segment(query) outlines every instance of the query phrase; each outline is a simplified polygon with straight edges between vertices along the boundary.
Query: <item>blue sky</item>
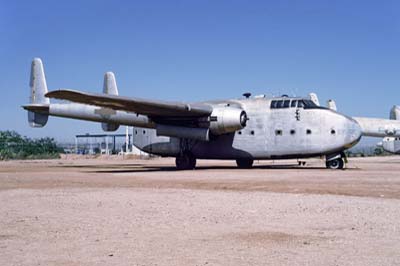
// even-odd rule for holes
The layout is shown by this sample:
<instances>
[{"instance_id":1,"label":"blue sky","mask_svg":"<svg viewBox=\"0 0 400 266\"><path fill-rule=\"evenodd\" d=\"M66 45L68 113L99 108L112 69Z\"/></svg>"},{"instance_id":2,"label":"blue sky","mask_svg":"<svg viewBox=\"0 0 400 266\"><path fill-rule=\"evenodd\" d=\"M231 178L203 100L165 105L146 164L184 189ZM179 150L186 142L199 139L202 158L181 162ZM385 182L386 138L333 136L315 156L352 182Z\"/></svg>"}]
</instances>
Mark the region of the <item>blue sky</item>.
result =
<instances>
[{"instance_id":1,"label":"blue sky","mask_svg":"<svg viewBox=\"0 0 400 266\"><path fill-rule=\"evenodd\" d=\"M391 106L400 103L400 1L166 1L0 1L0 88L2 95L2 102L0 106L0 130L11 129L31 137L52 136L60 140L72 140L74 134L101 132L100 124L51 117L47 126L42 129L31 129L27 123L27 115L19 106L28 102L30 61L35 57L41 57L44 63L49 89L68 88L94 92L101 92L104 71L115 71L120 95L160 99L190 101L240 97L243 92L306 95L310 92L317 92L322 103L331 98L335 99L341 112L354 116L387 117Z\"/></svg>"}]
</instances>

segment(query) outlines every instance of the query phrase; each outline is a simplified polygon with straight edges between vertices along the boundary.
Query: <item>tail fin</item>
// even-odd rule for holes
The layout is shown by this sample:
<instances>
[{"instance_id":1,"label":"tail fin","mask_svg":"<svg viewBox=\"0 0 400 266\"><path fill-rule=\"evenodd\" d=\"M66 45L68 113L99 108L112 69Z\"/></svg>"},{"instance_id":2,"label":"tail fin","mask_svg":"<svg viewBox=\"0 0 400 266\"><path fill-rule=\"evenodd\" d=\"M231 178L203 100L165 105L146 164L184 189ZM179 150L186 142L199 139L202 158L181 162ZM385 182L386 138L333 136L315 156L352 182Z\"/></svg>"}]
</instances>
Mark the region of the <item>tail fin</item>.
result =
<instances>
[{"instance_id":1,"label":"tail fin","mask_svg":"<svg viewBox=\"0 0 400 266\"><path fill-rule=\"evenodd\" d=\"M116 83L115 76L113 72L106 72L104 76L103 91L104 94L114 95L118 95L118 91Z\"/></svg>"},{"instance_id":2,"label":"tail fin","mask_svg":"<svg viewBox=\"0 0 400 266\"><path fill-rule=\"evenodd\" d=\"M327 107L332 110L337 111L337 107L335 101L330 99L330 100L327 101Z\"/></svg>"},{"instance_id":3,"label":"tail fin","mask_svg":"<svg viewBox=\"0 0 400 266\"><path fill-rule=\"evenodd\" d=\"M400 106L393 106L390 112L390 119L393 120L400 120Z\"/></svg>"},{"instance_id":4,"label":"tail fin","mask_svg":"<svg viewBox=\"0 0 400 266\"><path fill-rule=\"evenodd\" d=\"M48 91L42 62L40 58L34 58L31 65L30 84L31 95L30 100L30 104L23 107L28 110L28 120L31 127L41 127L45 126L48 120L48 109L50 102L49 98L45 97L45 95Z\"/></svg>"},{"instance_id":5,"label":"tail fin","mask_svg":"<svg viewBox=\"0 0 400 266\"><path fill-rule=\"evenodd\" d=\"M114 73L112 72L106 72L104 76L103 91L104 94L114 95L118 95L118 90L116 82ZM116 131L119 127L119 125L118 124L106 123L102 122L104 123L101 123L103 131Z\"/></svg>"},{"instance_id":6,"label":"tail fin","mask_svg":"<svg viewBox=\"0 0 400 266\"><path fill-rule=\"evenodd\" d=\"M309 96L312 101L318 106L320 106L319 100L317 94L315 93L310 93Z\"/></svg>"}]
</instances>

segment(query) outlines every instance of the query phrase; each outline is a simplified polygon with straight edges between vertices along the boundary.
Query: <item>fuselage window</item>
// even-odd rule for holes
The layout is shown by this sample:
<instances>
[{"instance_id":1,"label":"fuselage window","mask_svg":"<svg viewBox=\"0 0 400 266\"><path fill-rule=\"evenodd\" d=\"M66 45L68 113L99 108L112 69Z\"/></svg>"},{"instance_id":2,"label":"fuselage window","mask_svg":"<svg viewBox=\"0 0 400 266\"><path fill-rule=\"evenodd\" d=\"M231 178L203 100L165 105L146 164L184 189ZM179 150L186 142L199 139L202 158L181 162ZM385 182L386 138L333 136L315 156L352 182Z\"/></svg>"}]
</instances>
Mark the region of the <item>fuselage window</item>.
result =
<instances>
[{"instance_id":1,"label":"fuselage window","mask_svg":"<svg viewBox=\"0 0 400 266\"><path fill-rule=\"evenodd\" d=\"M241 135L243 133L240 131L238 131L238 134Z\"/></svg>"},{"instance_id":2,"label":"fuselage window","mask_svg":"<svg viewBox=\"0 0 400 266\"><path fill-rule=\"evenodd\" d=\"M272 101L271 102L270 108L272 109L275 109L276 107L276 103L278 102L274 100Z\"/></svg>"},{"instance_id":3,"label":"fuselage window","mask_svg":"<svg viewBox=\"0 0 400 266\"><path fill-rule=\"evenodd\" d=\"M281 136L282 134L282 130L278 129L280 130L275 130L275 133L277 136Z\"/></svg>"},{"instance_id":4,"label":"fuselage window","mask_svg":"<svg viewBox=\"0 0 400 266\"><path fill-rule=\"evenodd\" d=\"M135 132L136 136L138 133L138 131L136 129Z\"/></svg>"},{"instance_id":5,"label":"fuselage window","mask_svg":"<svg viewBox=\"0 0 400 266\"><path fill-rule=\"evenodd\" d=\"M333 128L331 131L332 136L333 135L337 133L336 132Z\"/></svg>"},{"instance_id":6,"label":"fuselage window","mask_svg":"<svg viewBox=\"0 0 400 266\"><path fill-rule=\"evenodd\" d=\"M143 134L147 133L145 132L147 131L143 130Z\"/></svg>"},{"instance_id":7,"label":"fuselage window","mask_svg":"<svg viewBox=\"0 0 400 266\"><path fill-rule=\"evenodd\" d=\"M292 100L291 104L292 105L290 106L295 108L297 105L297 100Z\"/></svg>"},{"instance_id":8,"label":"fuselage window","mask_svg":"<svg viewBox=\"0 0 400 266\"><path fill-rule=\"evenodd\" d=\"M252 135L256 134L255 133L253 129L250 133Z\"/></svg>"},{"instance_id":9,"label":"fuselage window","mask_svg":"<svg viewBox=\"0 0 400 266\"><path fill-rule=\"evenodd\" d=\"M276 108L282 108L283 106L283 100L278 100L276 106Z\"/></svg>"},{"instance_id":10,"label":"fuselage window","mask_svg":"<svg viewBox=\"0 0 400 266\"><path fill-rule=\"evenodd\" d=\"M288 108L290 104L290 100L285 100L283 104L283 108Z\"/></svg>"},{"instance_id":11,"label":"fuselage window","mask_svg":"<svg viewBox=\"0 0 400 266\"><path fill-rule=\"evenodd\" d=\"M307 135L309 135L313 132L309 129L307 129L306 132Z\"/></svg>"},{"instance_id":12,"label":"fuselage window","mask_svg":"<svg viewBox=\"0 0 400 266\"><path fill-rule=\"evenodd\" d=\"M293 128L291 131L290 129L290 134L293 135L295 134L295 130Z\"/></svg>"},{"instance_id":13,"label":"fuselage window","mask_svg":"<svg viewBox=\"0 0 400 266\"><path fill-rule=\"evenodd\" d=\"M299 100L298 103L297 107L299 108L303 108L304 106L304 104L302 100Z\"/></svg>"}]
</instances>

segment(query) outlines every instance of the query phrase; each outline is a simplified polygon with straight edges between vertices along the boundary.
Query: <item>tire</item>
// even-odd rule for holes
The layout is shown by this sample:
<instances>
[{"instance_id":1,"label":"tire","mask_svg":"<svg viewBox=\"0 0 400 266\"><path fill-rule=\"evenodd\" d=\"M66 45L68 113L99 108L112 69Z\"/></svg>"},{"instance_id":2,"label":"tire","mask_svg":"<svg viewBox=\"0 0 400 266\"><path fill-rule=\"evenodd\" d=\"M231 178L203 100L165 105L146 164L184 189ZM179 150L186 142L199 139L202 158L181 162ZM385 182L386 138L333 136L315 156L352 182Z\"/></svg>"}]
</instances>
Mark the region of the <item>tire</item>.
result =
<instances>
[{"instance_id":1,"label":"tire","mask_svg":"<svg viewBox=\"0 0 400 266\"><path fill-rule=\"evenodd\" d=\"M344 167L344 160L342 158L339 158L329 161L326 162L326 167L330 169L343 169Z\"/></svg>"},{"instance_id":2,"label":"tire","mask_svg":"<svg viewBox=\"0 0 400 266\"><path fill-rule=\"evenodd\" d=\"M251 159L238 159L237 158L236 163L238 167L239 168L244 169L248 169L252 167L254 161Z\"/></svg>"},{"instance_id":3,"label":"tire","mask_svg":"<svg viewBox=\"0 0 400 266\"><path fill-rule=\"evenodd\" d=\"M183 155L176 157L176 159L175 161L177 170L190 170L195 169L196 163L196 158L190 154L183 154Z\"/></svg>"}]
</instances>

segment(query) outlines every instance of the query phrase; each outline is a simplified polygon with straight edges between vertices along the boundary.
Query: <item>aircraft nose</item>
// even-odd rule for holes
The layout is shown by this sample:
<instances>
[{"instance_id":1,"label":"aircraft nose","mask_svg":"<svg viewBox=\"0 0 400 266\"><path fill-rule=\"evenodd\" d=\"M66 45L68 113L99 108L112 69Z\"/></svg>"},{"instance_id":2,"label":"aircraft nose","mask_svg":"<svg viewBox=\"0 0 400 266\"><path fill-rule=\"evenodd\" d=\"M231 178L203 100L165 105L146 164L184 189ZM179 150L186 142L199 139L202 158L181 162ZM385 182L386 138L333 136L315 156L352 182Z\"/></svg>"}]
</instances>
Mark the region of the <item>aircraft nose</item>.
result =
<instances>
[{"instance_id":1,"label":"aircraft nose","mask_svg":"<svg viewBox=\"0 0 400 266\"><path fill-rule=\"evenodd\" d=\"M353 146L358 143L361 138L362 134L362 130L360 124L359 126L358 122L351 118L347 118L346 123L346 127L345 125L346 131L346 136L345 140L346 146L345 144L346 149L347 149Z\"/></svg>"}]
</instances>

